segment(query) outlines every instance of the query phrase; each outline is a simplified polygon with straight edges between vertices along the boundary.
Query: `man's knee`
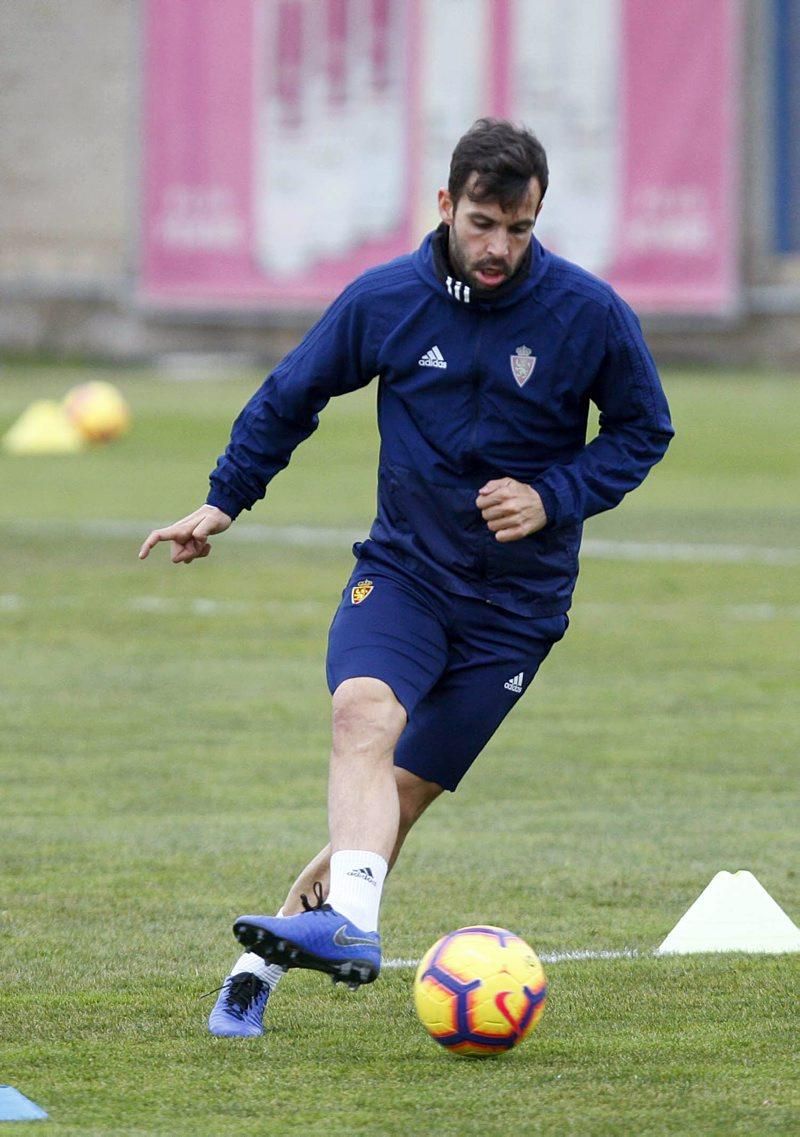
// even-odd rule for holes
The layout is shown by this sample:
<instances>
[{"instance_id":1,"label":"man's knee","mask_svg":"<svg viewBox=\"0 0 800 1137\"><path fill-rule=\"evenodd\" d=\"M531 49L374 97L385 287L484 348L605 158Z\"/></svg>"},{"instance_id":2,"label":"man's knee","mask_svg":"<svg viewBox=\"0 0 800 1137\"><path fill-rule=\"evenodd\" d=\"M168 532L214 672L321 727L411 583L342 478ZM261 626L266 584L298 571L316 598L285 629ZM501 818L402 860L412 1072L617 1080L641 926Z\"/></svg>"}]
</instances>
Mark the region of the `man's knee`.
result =
<instances>
[{"instance_id":1,"label":"man's knee","mask_svg":"<svg viewBox=\"0 0 800 1137\"><path fill-rule=\"evenodd\" d=\"M406 712L388 685L380 680L368 677L359 677L343 681L333 694L333 742L334 752L344 746L351 752L355 749L393 751L406 722Z\"/></svg>"}]
</instances>

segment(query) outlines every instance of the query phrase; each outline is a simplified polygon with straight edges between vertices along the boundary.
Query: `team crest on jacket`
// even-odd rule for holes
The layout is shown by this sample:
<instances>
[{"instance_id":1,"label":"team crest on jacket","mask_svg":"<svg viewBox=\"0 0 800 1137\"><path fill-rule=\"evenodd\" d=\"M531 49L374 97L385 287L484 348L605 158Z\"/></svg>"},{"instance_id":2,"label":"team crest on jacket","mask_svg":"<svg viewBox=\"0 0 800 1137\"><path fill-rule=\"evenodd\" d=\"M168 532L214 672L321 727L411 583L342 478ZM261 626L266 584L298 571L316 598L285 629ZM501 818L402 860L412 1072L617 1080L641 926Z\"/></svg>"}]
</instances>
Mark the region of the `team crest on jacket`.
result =
<instances>
[{"instance_id":1,"label":"team crest on jacket","mask_svg":"<svg viewBox=\"0 0 800 1137\"><path fill-rule=\"evenodd\" d=\"M516 353L510 357L510 362L513 376L520 389L527 381L533 372L536 362L537 357L532 355L531 349L523 344L516 348Z\"/></svg>"},{"instance_id":2,"label":"team crest on jacket","mask_svg":"<svg viewBox=\"0 0 800 1137\"><path fill-rule=\"evenodd\" d=\"M351 589L351 599L353 605L357 605L363 602L370 594L373 591L374 585L372 581L368 579L364 579L357 582Z\"/></svg>"}]
</instances>

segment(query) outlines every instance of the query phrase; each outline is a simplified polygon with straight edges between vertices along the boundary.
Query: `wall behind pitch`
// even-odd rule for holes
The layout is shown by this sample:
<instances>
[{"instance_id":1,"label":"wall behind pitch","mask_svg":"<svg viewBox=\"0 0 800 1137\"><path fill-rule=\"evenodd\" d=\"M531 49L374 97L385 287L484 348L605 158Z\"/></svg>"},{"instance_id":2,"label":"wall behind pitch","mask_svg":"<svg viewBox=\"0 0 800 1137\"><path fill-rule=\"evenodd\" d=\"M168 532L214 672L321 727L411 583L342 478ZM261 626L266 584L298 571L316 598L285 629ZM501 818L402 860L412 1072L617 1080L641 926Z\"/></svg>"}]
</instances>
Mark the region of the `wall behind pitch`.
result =
<instances>
[{"instance_id":1,"label":"wall behind pitch","mask_svg":"<svg viewBox=\"0 0 800 1137\"><path fill-rule=\"evenodd\" d=\"M294 313L278 299L245 305L211 298L183 308L163 293L148 300L141 286L139 249L141 140L138 131L146 0L9 0L0 10L0 351L64 352L112 359L151 359L162 351L241 352L272 360L284 352L315 312ZM645 314L645 322L660 359L794 365L800 360L800 254L780 251L776 217L781 206L797 217L797 196L786 195L787 179L776 165L777 100L782 90L796 111L790 87L775 74L779 49L783 51L790 83L800 74L800 50L786 29L799 0L741 0L733 6L746 16L746 42L740 54L739 79L745 109L743 150L737 156L743 179L742 208L734 214L730 230L744 241L744 283L739 311L722 321L689 311L680 319ZM419 109L424 127L413 239L435 220L431 195L441 180L443 159L465 123L486 108L499 109L537 79L519 51L512 68L489 75L479 69L482 54L509 42L486 10L500 10L507 27L526 15L522 0L408 0L420 3L421 50L415 62L426 101ZM586 130L593 125L595 147L608 121L608 102L598 101L593 119L556 100L555 94L598 81L580 55L568 66L562 48L569 34L547 26L546 17L556 11L565 21L573 7L596 12L596 0L530 0L538 15L536 46L560 58L552 84L539 84L534 113L519 114L545 134L553 163L553 184L541 233L554 247L570 229L555 226L559 205L582 191L589 202L575 231L594 225L591 170L582 174L579 157L592 149ZM689 57L703 69L702 35L697 30ZM584 123L571 139L560 125L574 121ZM675 131L672 146L679 156L683 135ZM786 154L798 153L796 130ZM464 76L483 75L477 86Z\"/></svg>"},{"instance_id":2,"label":"wall behind pitch","mask_svg":"<svg viewBox=\"0 0 800 1137\"><path fill-rule=\"evenodd\" d=\"M135 108L136 5L126 0L20 0L0 4L0 244L0 280L7 288L14 284L30 293L117 289L129 269L136 169L132 156L132 125Z\"/></svg>"}]
</instances>

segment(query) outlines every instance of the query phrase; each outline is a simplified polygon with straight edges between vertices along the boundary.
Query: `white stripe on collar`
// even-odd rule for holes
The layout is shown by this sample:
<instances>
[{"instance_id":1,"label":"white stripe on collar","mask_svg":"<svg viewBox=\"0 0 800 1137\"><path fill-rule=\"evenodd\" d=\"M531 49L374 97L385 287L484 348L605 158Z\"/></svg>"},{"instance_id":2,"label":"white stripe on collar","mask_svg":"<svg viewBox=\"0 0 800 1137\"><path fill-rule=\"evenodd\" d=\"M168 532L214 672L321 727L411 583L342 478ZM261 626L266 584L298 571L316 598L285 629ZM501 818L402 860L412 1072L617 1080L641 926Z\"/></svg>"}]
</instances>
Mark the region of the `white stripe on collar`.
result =
<instances>
[{"instance_id":1,"label":"white stripe on collar","mask_svg":"<svg viewBox=\"0 0 800 1137\"><path fill-rule=\"evenodd\" d=\"M470 304L470 287L461 281L456 280L451 276L447 275L446 284L448 294L456 300L466 304Z\"/></svg>"}]
</instances>

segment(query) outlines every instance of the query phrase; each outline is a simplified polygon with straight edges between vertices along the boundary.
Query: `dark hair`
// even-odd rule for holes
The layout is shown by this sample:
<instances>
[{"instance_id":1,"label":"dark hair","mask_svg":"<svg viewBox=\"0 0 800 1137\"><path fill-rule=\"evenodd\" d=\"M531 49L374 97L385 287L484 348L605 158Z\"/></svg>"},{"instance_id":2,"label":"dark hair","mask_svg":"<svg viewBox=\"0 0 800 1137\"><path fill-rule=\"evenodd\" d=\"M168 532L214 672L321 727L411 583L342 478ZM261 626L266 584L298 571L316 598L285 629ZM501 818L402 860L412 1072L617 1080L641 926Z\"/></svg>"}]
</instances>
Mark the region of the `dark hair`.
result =
<instances>
[{"instance_id":1,"label":"dark hair","mask_svg":"<svg viewBox=\"0 0 800 1137\"><path fill-rule=\"evenodd\" d=\"M455 207L471 175L477 171L478 177L468 193L471 199L477 201L497 201L504 212L519 205L526 196L531 178L538 180L543 198L547 188L549 175L546 154L542 145L533 133L508 121L485 117L477 120L458 142L452 154L449 176L448 190Z\"/></svg>"}]
</instances>

